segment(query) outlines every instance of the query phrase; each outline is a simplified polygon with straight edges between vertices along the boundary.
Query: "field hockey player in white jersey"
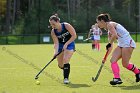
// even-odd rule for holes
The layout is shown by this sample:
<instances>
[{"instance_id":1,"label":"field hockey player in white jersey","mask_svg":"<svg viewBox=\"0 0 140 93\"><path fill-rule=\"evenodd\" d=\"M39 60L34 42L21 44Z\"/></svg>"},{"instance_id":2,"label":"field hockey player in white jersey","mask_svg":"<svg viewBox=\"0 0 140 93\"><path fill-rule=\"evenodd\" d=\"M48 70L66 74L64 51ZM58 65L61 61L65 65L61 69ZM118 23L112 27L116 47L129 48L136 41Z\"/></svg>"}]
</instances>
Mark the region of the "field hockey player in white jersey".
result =
<instances>
[{"instance_id":1,"label":"field hockey player in white jersey","mask_svg":"<svg viewBox=\"0 0 140 93\"><path fill-rule=\"evenodd\" d=\"M101 14L99 15L98 15L96 20L99 27L102 28L103 28L111 34L110 36L111 36L109 40L109 42L106 46L107 51L108 50L111 49L113 43L117 38L118 45L114 50L112 54L112 56L110 60L111 64L112 71L114 76L113 80L111 81L110 82L111 85L121 84L122 82L120 75L120 71L118 63L117 63L119 59L122 59L122 63L123 67L124 67L129 70L133 72L134 73L136 78L136 82L139 82L140 80L140 71L135 65L130 62L131 54L132 56L133 51L136 47L135 41L133 40L129 33L121 24L111 21L110 18L109 14Z\"/></svg>"}]
</instances>

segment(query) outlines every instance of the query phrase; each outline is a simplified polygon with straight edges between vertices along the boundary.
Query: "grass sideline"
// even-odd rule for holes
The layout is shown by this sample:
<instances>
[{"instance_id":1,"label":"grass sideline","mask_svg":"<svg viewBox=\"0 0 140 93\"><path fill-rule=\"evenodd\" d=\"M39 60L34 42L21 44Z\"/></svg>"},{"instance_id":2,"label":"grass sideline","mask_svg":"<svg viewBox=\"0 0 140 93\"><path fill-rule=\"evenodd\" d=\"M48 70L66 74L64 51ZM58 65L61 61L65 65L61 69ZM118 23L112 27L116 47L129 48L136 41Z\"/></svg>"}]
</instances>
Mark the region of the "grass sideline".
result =
<instances>
[{"instance_id":1,"label":"grass sideline","mask_svg":"<svg viewBox=\"0 0 140 93\"><path fill-rule=\"evenodd\" d=\"M101 50L100 52L94 51L91 49L91 44L76 44L76 48L77 50L73 56L71 60L71 69L70 78L71 84L67 85L64 85L63 82L62 70L57 67L57 61L55 60L45 69L44 73L41 74L39 80L41 84L36 86L35 82L36 82L34 78L37 73L38 73L40 69L45 66L45 64L49 62L52 57L53 53L53 46L52 44L42 45L1 45L0 48L0 93L87 93L139 93L140 89L140 83L135 83L135 78L133 73L129 71L122 67L120 59L119 64L121 72L122 79L124 83L122 85L116 86L111 86L109 83L113 76L111 72L109 58L110 60L110 55L108 58L103 69L99 78L95 83L91 79L92 76L95 76L100 66L101 61L105 53L105 47L106 43L102 43L101 46ZM137 43L137 48L135 49L131 59L135 65L140 67L139 58L140 47L140 43Z\"/></svg>"}]
</instances>

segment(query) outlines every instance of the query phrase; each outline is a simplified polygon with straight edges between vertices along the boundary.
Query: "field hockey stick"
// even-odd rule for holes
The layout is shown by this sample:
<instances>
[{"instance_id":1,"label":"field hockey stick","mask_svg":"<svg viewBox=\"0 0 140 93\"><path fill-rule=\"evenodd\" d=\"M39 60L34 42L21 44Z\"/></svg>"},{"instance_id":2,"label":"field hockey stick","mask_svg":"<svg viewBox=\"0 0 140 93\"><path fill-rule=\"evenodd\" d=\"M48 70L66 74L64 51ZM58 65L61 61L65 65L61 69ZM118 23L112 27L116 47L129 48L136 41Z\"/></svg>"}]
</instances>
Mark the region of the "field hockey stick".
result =
<instances>
[{"instance_id":1,"label":"field hockey stick","mask_svg":"<svg viewBox=\"0 0 140 93\"><path fill-rule=\"evenodd\" d=\"M100 74L105 62L108 55L109 50L107 50L105 55L102 61L102 63L95 77L96 78L92 77L92 81L94 81L95 82L98 78Z\"/></svg>"},{"instance_id":2,"label":"field hockey stick","mask_svg":"<svg viewBox=\"0 0 140 93\"><path fill-rule=\"evenodd\" d=\"M87 41L91 39L91 37L88 38L82 41Z\"/></svg>"},{"instance_id":3,"label":"field hockey stick","mask_svg":"<svg viewBox=\"0 0 140 93\"><path fill-rule=\"evenodd\" d=\"M60 52L53 57L45 66L41 69L35 77L35 79L38 79L40 74L41 74L44 69L56 58L62 51Z\"/></svg>"}]
</instances>

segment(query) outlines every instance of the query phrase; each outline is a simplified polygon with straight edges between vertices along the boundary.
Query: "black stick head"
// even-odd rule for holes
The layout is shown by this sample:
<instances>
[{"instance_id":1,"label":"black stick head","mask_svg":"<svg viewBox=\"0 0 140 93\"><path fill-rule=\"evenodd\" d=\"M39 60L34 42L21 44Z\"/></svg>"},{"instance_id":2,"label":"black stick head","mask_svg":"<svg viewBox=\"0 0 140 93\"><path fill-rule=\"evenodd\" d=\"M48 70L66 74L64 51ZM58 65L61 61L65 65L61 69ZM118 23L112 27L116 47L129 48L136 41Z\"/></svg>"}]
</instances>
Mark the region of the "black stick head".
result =
<instances>
[{"instance_id":1,"label":"black stick head","mask_svg":"<svg viewBox=\"0 0 140 93\"><path fill-rule=\"evenodd\" d=\"M39 79L37 78L39 77L35 77L35 80Z\"/></svg>"},{"instance_id":2,"label":"black stick head","mask_svg":"<svg viewBox=\"0 0 140 93\"><path fill-rule=\"evenodd\" d=\"M92 81L95 82L96 80L96 78L95 80L93 76L92 79Z\"/></svg>"}]
</instances>

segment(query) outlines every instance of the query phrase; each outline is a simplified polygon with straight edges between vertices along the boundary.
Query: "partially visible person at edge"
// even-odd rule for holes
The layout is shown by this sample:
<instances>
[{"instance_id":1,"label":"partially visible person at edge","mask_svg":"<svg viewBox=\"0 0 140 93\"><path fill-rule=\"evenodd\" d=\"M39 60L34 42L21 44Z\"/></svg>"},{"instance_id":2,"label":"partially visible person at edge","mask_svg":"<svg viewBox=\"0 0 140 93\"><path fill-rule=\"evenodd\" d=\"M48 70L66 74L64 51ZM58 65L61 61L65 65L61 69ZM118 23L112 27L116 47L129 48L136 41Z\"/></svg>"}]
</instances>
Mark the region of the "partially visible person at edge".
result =
<instances>
[{"instance_id":1,"label":"partially visible person at edge","mask_svg":"<svg viewBox=\"0 0 140 93\"><path fill-rule=\"evenodd\" d=\"M52 27L51 34L54 44L54 51L55 49L54 56L58 53L61 52L63 53L61 53L57 56L58 66L59 68L63 69L64 80L64 84L68 84L69 82L70 67L70 63L69 63L72 56L75 50L75 44L74 40L75 40L77 36L75 30L72 25L71 25L68 23L64 22L60 23L60 17L59 19L58 15L54 14L56 15L52 15L49 20L51 27Z\"/></svg>"},{"instance_id":2,"label":"partially visible person at edge","mask_svg":"<svg viewBox=\"0 0 140 93\"><path fill-rule=\"evenodd\" d=\"M109 42L106 46L106 49L109 50L110 50L113 44L114 40L116 40L117 38L118 45L114 50L112 54L112 56L110 60L111 64L112 71L114 76L113 80L111 81L110 82L111 85L121 84L123 83L121 79L119 66L117 62L118 62L119 59L122 59L122 63L123 67L124 67L129 70L133 72L134 73L136 78L136 82L139 82L140 80L140 71L135 65L130 62L131 54L132 56L133 51L136 47L135 41L134 41L127 30L120 24L116 22L111 21L109 14L101 14L99 15L98 15L96 20L98 25L100 28L104 28L105 30L109 32Z\"/></svg>"}]
</instances>

